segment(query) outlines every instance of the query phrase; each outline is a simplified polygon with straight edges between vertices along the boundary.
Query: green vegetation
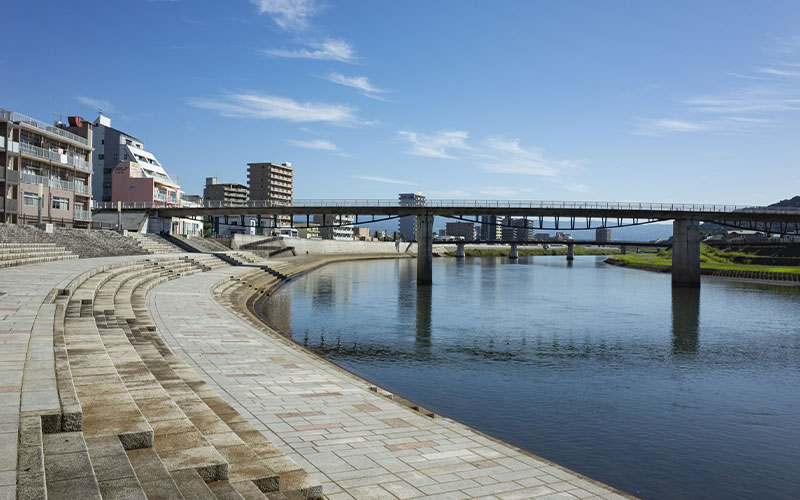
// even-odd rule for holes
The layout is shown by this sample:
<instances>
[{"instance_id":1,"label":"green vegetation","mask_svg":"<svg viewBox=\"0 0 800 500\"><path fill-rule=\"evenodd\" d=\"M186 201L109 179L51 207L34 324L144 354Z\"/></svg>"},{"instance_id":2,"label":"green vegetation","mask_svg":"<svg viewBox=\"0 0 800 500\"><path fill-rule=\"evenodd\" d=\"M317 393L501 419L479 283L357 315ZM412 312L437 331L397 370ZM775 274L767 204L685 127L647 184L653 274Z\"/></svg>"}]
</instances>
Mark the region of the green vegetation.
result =
<instances>
[{"instance_id":1,"label":"green vegetation","mask_svg":"<svg viewBox=\"0 0 800 500\"><path fill-rule=\"evenodd\" d=\"M518 249L518 256L549 256L566 255L567 251L567 247L563 246L555 248L550 248L546 249L537 247L526 247L520 246ZM471 248L465 248L465 255L468 257L503 257L508 255L509 249L493 248L483 248L479 249ZM620 250L613 248L588 248L576 245L574 246L574 255L608 255L617 254ZM448 251L443 254L450 256L455 256L455 251Z\"/></svg>"},{"instance_id":2,"label":"green vegetation","mask_svg":"<svg viewBox=\"0 0 800 500\"><path fill-rule=\"evenodd\" d=\"M757 255L739 251L724 250L701 244L701 269L741 271L754 271L780 273L789 273L800 274L800 266L783 266L761 265L742 263L758 259ZM610 264L648 269L659 271L669 269L672 263L672 249L649 254L635 254L619 255L608 258L606 262Z\"/></svg>"}]
</instances>

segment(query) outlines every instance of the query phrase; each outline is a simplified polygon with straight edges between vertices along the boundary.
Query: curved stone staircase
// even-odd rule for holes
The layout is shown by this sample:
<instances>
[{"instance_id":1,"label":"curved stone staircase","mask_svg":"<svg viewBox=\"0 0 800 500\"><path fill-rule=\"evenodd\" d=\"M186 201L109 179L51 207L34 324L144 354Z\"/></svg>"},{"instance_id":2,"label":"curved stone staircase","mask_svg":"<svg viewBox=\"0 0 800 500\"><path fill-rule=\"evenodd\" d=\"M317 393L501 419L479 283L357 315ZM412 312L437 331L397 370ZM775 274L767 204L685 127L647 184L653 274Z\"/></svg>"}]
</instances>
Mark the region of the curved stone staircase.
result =
<instances>
[{"instance_id":1,"label":"curved stone staircase","mask_svg":"<svg viewBox=\"0 0 800 500\"><path fill-rule=\"evenodd\" d=\"M159 254L184 253L184 250L168 241L166 239L154 234L130 232L129 235L139 247L149 254Z\"/></svg>"},{"instance_id":2,"label":"curved stone staircase","mask_svg":"<svg viewBox=\"0 0 800 500\"><path fill-rule=\"evenodd\" d=\"M90 269L61 287L52 290L36 316L24 365L17 456L17 498L150 499L288 500L322 498L321 486L248 422L165 344L148 313L145 300L149 291L162 282L228 265L212 254L195 254L115 263Z\"/></svg>"}]
</instances>

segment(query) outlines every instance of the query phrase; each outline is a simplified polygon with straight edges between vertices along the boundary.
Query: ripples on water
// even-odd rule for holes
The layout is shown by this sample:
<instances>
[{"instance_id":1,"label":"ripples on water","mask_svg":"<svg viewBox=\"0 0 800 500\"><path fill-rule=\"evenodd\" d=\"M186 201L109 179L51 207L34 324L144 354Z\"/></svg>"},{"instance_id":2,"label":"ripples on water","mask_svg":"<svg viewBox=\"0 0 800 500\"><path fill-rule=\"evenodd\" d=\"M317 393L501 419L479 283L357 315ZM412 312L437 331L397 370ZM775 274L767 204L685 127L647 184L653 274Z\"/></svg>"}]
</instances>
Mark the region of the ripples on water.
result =
<instances>
[{"instance_id":1,"label":"ripples on water","mask_svg":"<svg viewBox=\"0 0 800 500\"><path fill-rule=\"evenodd\" d=\"M330 265L301 278L276 293L270 304L270 323L328 359L389 390L442 414L592 477L644 498L800 498L800 288L704 280L701 290L671 289L670 276L607 266L597 257L578 257L571 266L561 257L523 257L515 264L501 258L435 259L433 287L417 287L414 260L353 262Z\"/></svg>"}]
</instances>

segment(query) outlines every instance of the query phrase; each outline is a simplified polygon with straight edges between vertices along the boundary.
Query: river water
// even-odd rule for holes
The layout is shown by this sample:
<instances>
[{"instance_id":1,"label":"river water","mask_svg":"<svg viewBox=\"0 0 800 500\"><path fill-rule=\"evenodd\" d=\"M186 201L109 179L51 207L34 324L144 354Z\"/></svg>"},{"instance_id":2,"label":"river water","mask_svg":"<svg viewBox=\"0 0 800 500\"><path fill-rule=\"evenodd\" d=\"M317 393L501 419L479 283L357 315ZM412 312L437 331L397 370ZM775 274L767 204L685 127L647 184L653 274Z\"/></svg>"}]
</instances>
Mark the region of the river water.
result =
<instances>
[{"instance_id":1,"label":"river water","mask_svg":"<svg viewBox=\"0 0 800 500\"><path fill-rule=\"evenodd\" d=\"M800 287L782 287L704 279L701 290L671 289L670 276L604 265L602 257L578 257L571 265L562 257L522 257L516 264L504 258L434 259L433 286L417 287L415 280L415 260L364 261L334 264L305 275L276 292L269 306L269 323L345 369L429 409L632 494L651 499L682 498L800 498Z\"/></svg>"}]
</instances>

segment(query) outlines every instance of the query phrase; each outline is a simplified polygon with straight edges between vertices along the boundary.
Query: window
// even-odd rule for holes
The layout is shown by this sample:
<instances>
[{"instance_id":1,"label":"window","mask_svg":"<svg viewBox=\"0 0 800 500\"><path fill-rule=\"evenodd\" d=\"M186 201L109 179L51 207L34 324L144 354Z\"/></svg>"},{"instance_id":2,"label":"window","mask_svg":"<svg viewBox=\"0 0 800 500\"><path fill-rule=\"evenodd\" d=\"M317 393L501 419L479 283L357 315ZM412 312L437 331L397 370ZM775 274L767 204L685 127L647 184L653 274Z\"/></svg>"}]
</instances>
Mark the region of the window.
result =
<instances>
[{"instance_id":1,"label":"window","mask_svg":"<svg viewBox=\"0 0 800 500\"><path fill-rule=\"evenodd\" d=\"M52 199L52 208L54 209L68 211L69 209L69 198L58 197L54 196Z\"/></svg>"},{"instance_id":2,"label":"window","mask_svg":"<svg viewBox=\"0 0 800 500\"><path fill-rule=\"evenodd\" d=\"M111 174L112 172L112 168L104 168L104 174Z\"/></svg>"},{"instance_id":3,"label":"window","mask_svg":"<svg viewBox=\"0 0 800 500\"><path fill-rule=\"evenodd\" d=\"M103 185L104 188L111 188L111 182L104 182Z\"/></svg>"},{"instance_id":4,"label":"window","mask_svg":"<svg viewBox=\"0 0 800 500\"><path fill-rule=\"evenodd\" d=\"M24 192L24 206L38 207L38 196L36 193Z\"/></svg>"},{"instance_id":5,"label":"window","mask_svg":"<svg viewBox=\"0 0 800 500\"><path fill-rule=\"evenodd\" d=\"M128 160L128 155L126 152L124 155L124 160Z\"/></svg>"},{"instance_id":6,"label":"window","mask_svg":"<svg viewBox=\"0 0 800 500\"><path fill-rule=\"evenodd\" d=\"M114 156L114 160L117 160L118 158L118 156L115 152Z\"/></svg>"},{"instance_id":7,"label":"window","mask_svg":"<svg viewBox=\"0 0 800 500\"><path fill-rule=\"evenodd\" d=\"M103 160L104 158L104 154L98 154L98 159Z\"/></svg>"},{"instance_id":8,"label":"window","mask_svg":"<svg viewBox=\"0 0 800 500\"><path fill-rule=\"evenodd\" d=\"M102 139L101 142L101 144L105 145L104 144L104 139Z\"/></svg>"}]
</instances>

